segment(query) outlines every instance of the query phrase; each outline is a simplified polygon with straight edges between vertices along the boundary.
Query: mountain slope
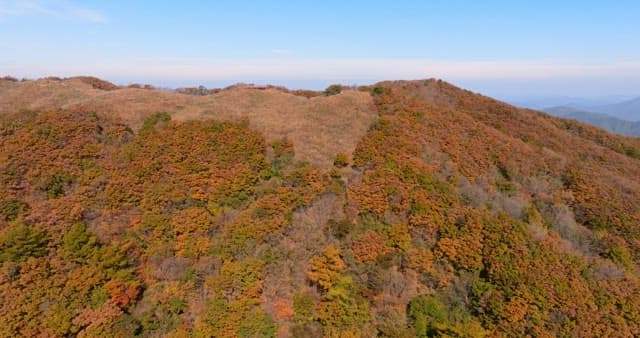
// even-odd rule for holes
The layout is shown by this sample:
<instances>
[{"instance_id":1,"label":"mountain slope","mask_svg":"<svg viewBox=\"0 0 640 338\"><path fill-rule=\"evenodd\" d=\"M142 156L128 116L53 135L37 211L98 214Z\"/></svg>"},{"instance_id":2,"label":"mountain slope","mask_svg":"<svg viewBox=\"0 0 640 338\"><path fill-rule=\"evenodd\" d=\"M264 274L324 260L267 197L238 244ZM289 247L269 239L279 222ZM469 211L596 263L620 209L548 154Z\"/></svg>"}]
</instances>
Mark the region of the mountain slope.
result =
<instances>
[{"instance_id":1,"label":"mountain slope","mask_svg":"<svg viewBox=\"0 0 640 338\"><path fill-rule=\"evenodd\" d=\"M104 113L119 118L134 129L138 129L146 117L157 112L169 112L174 120L222 119L227 120L248 119L253 127L264 133L269 140L286 137L297 143L297 154L311 163L325 167L331 166L335 153L342 151L351 152L377 114L373 109L370 94L354 91L346 91L341 95L313 97L309 99L275 88L258 89L244 86L236 86L208 96L192 96L164 90L153 90L134 88L123 88L115 90L99 82L98 88L84 78L72 78L63 80L49 79L21 82L0 81L0 112L14 112L22 110L60 110ZM106 86L111 90L100 89Z\"/></svg>"},{"instance_id":2,"label":"mountain slope","mask_svg":"<svg viewBox=\"0 0 640 338\"><path fill-rule=\"evenodd\" d=\"M619 119L609 115L601 113L595 113L581 110L570 107L560 106L562 107L549 107L542 110L555 116L556 116L568 119L573 119L596 126L615 133L631 136L640 136L640 122L633 122Z\"/></svg>"},{"instance_id":3,"label":"mountain slope","mask_svg":"<svg viewBox=\"0 0 640 338\"><path fill-rule=\"evenodd\" d=\"M358 134L353 149L338 146L333 166L303 162L309 154L296 154L304 139L265 137L258 114L248 112L248 120L234 120L216 112L187 119L178 111L142 114L141 120L127 119L127 109L115 105L169 94L154 91L100 90L91 101L102 100L97 113L66 105L68 88L59 83L42 85L52 94L38 103L40 109L68 108L54 111L22 112L16 100L29 94L15 89L0 92L4 113L0 117L0 260L1 336L72 335L107 336L280 336L284 337L353 336L405 337L434 335L463 336L636 336L640 334L640 227L640 139L614 135L588 125L514 107L436 80L384 82L324 98L304 99L311 102L354 104L348 98L364 96L374 116L363 133ZM284 93L251 89L231 90L230 108L271 106ZM335 138L353 137L349 129L332 131ZM306 120L309 113L293 115L286 108L276 112ZM224 100L223 91L202 100ZM188 100L172 93L169 100ZM115 93L131 99L113 100ZM327 132L317 124L318 137Z\"/></svg>"}]
</instances>

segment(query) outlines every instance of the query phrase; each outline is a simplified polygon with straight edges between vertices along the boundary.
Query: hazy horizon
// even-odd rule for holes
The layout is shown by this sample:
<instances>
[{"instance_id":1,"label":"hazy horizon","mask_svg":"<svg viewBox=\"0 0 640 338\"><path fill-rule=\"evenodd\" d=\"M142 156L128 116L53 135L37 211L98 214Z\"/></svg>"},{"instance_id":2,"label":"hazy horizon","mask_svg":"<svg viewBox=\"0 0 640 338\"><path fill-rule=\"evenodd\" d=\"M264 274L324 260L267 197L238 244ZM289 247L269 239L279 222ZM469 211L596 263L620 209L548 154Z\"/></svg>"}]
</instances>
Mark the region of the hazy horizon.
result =
<instances>
[{"instance_id":1,"label":"hazy horizon","mask_svg":"<svg viewBox=\"0 0 640 338\"><path fill-rule=\"evenodd\" d=\"M51 0L31 1L0 0L0 74L31 78L55 76L91 75L120 84L138 82L163 87L198 86L221 87L240 82L281 85L291 88L321 89L332 83L368 84L383 80L440 78L464 88L508 101L555 97L597 98L640 96L640 23L636 19L640 13L640 2L622 1L611 4L577 1L556 2L548 1L526 4L498 1L478 3L466 1L416 3L404 1L392 4L326 1L321 4L293 4L275 1L198 3L194 1L181 2L179 6L145 1L117 2Z\"/></svg>"}]
</instances>

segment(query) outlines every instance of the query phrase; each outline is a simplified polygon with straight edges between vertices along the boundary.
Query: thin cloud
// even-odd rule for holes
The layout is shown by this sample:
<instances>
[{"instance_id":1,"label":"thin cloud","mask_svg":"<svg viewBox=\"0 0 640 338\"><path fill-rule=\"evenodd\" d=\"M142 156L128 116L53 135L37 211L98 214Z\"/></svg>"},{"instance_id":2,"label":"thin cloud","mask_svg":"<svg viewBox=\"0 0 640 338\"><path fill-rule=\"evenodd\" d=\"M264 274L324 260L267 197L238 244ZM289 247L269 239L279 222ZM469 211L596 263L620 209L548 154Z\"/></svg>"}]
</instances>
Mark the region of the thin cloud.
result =
<instances>
[{"instance_id":1,"label":"thin cloud","mask_svg":"<svg viewBox=\"0 0 640 338\"><path fill-rule=\"evenodd\" d=\"M95 10L79 6L67 1L40 1L18 0L0 0L0 18L34 16L43 16L66 20L76 20L94 23L108 23L108 18L101 13Z\"/></svg>"},{"instance_id":2,"label":"thin cloud","mask_svg":"<svg viewBox=\"0 0 640 338\"><path fill-rule=\"evenodd\" d=\"M60 76L93 75L107 79L124 79L157 83L227 83L242 82L279 84L292 83L372 83L382 80L440 78L471 89L475 88L493 96L517 95L524 90L552 95L562 92L568 95L602 95L604 88L612 93L623 93L637 95L636 89L640 83L640 60L619 61L607 63L529 60L456 61L421 59L301 59L282 57L238 60L224 59L174 58L158 56L149 58L111 59L92 58L91 64L74 59L26 64L17 61L5 62L4 73L19 77L35 78L53 75Z\"/></svg>"},{"instance_id":3,"label":"thin cloud","mask_svg":"<svg viewBox=\"0 0 640 338\"><path fill-rule=\"evenodd\" d=\"M98 66L94 64L86 69L79 65L67 65L76 70L96 71L98 67L101 72L122 75L150 76L159 78L227 80L237 78L268 79L276 78L298 80L402 78L437 77L453 79L498 80L539 80L563 78L568 79L585 79L605 77L616 78L640 77L640 61L631 61L607 63L586 63L543 61L450 61L419 59L309 59L275 58L240 60L175 59L153 58L111 62Z\"/></svg>"},{"instance_id":4,"label":"thin cloud","mask_svg":"<svg viewBox=\"0 0 640 338\"><path fill-rule=\"evenodd\" d=\"M70 8L69 11L73 16L79 19L90 22L99 23L108 23L108 19L105 16L98 12L90 9L82 8Z\"/></svg>"}]
</instances>

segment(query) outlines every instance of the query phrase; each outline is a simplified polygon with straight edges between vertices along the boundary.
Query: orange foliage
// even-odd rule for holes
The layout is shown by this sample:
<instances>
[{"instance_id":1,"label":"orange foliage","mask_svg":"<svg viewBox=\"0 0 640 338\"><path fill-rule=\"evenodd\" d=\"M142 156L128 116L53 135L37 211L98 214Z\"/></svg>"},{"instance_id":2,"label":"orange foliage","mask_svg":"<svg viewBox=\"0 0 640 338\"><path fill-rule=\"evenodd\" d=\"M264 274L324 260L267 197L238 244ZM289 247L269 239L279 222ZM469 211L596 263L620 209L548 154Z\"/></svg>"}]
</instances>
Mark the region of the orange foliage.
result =
<instances>
[{"instance_id":1,"label":"orange foliage","mask_svg":"<svg viewBox=\"0 0 640 338\"><path fill-rule=\"evenodd\" d=\"M288 300L284 299L279 299L274 301L274 305L276 317L283 319L289 318L293 316L294 316L294 311L292 306Z\"/></svg>"},{"instance_id":2,"label":"orange foliage","mask_svg":"<svg viewBox=\"0 0 640 338\"><path fill-rule=\"evenodd\" d=\"M378 257L387 254L393 250L387 245L385 236L381 233L369 230L354 240L353 245L353 249L356 259L362 262L367 261L374 260Z\"/></svg>"},{"instance_id":3,"label":"orange foliage","mask_svg":"<svg viewBox=\"0 0 640 338\"><path fill-rule=\"evenodd\" d=\"M126 282L119 280L110 280L109 282L105 283L104 287L110 296L112 302L116 305L122 308L125 308L133 302L138 296L140 292L140 285L136 282Z\"/></svg>"},{"instance_id":4,"label":"orange foliage","mask_svg":"<svg viewBox=\"0 0 640 338\"><path fill-rule=\"evenodd\" d=\"M441 81L384 82L368 88L381 115L357 145L354 155L339 156L338 167L351 157L354 167L327 171L293 160L294 144L286 139L267 144L261 134L249 128L249 122L171 121L168 113L151 115L137 133L109 116L78 112L23 113L0 116L0 336L123 336L136 332L151 336L272 336L290 329L300 335L363 335L410 336L412 332L501 336L640 336L640 318L640 231L639 141L612 135L583 125L516 108L451 86ZM299 224L296 217L326 193L333 205L322 205L318 224ZM293 309L288 294L312 292L304 287L305 277L321 289ZM324 216L344 219L345 228L338 237L326 233ZM278 273L293 272L277 293L270 286ZM291 233L309 232L308 238L291 240ZM414 304L414 314L406 316L409 303ZM99 87L108 84L81 78Z\"/></svg>"}]
</instances>

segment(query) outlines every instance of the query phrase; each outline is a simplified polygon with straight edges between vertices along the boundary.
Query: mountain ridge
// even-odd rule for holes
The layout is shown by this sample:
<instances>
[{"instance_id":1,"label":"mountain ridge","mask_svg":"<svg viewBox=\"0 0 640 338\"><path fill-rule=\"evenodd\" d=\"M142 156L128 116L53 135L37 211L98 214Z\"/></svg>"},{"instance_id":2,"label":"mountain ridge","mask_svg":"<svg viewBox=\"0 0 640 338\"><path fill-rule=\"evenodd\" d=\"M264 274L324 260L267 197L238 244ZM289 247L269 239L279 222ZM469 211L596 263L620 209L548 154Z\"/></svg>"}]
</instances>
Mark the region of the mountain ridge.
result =
<instances>
[{"instance_id":1,"label":"mountain ridge","mask_svg":"<svg viewBox=\"0 0 640 338\"><path fill-rule=\"evenodd\" d=\"M550 107L542 109L544 111L555 116L564 118L573 119L593 125L615 133L636 137L640 136L640 122L629 121L617 118L611 115L583 110L581 110L568 106L559 106L555 107Z\"/></svg>"},{"instance_id":2,"label":"mountain ridge","mask_svg":"<svg viewBox=\"0 0 640 338\"><path fill-rule=\"evenodd\" d=\"M640 97L617 103L602 106L598 106L591 108L595 111L615 116L622 119L636 122L640 120Z\"/></svg>"},{"instance_id":3,"label":"mountain ridge","mask_svg":"<svg viewBox=\"0 0 640 338\"><path fill-rule=\"evenodd\" d=\"M640 334L640 205L640 139L616 135L589 125L514 106L456 87L439 79L408 81L386 81L354 89L334 87L324 93L286 93L282 89L232 88L200 97L138 88L101 90L78 80L0 83L0 250L3 335L116 335L275 336L375 336L402 337L436 335L485 336L632 336ZM357 122L355 127L345 128L344 121Z\"/></svg>"}]
</instances>

